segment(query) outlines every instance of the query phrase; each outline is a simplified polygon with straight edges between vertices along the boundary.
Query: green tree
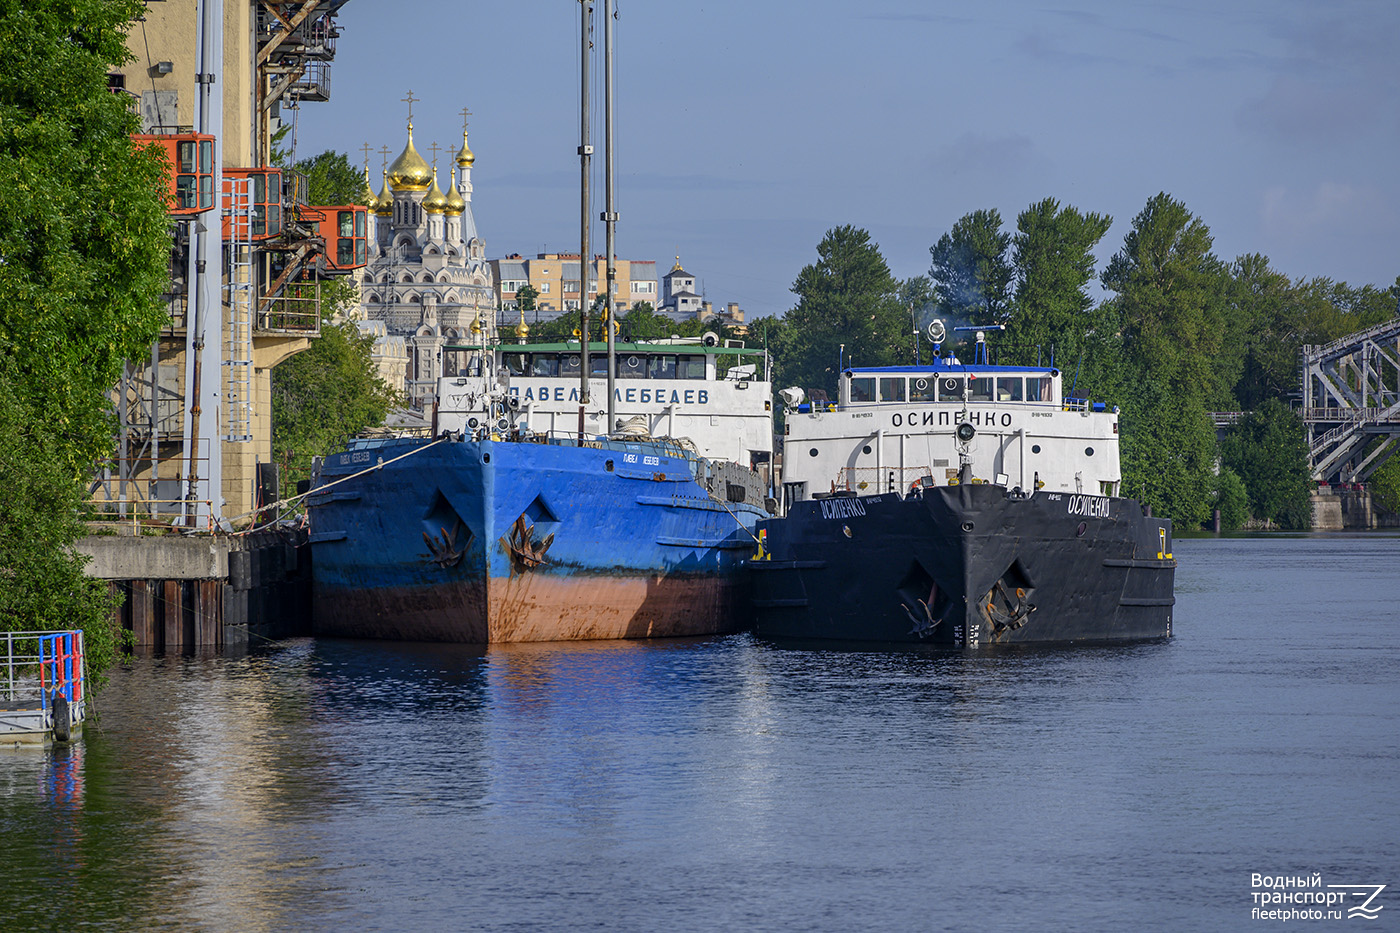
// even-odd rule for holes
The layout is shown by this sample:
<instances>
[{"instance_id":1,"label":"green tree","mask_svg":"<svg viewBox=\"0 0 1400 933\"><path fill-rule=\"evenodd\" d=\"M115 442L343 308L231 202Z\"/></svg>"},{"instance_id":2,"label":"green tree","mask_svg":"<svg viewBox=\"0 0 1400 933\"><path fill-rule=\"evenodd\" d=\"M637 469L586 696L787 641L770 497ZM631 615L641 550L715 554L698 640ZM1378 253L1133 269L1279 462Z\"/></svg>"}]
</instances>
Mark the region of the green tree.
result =
<instances>
[{"instance_id":1,"label":"green tree","mask_svg":"<svg viewBox=\"0 0 1400 933\"><path fill-rule=\"evenodd\" d=\"M1367 482L1372 494L1374 504L1382 510L1392 513L1400 512L1400 457L1393 453L1371 476Z\"/></svg>"},{"instance_id":2,"label":"green tree","mask_svg":"<svg viewBox=\"0 0 1400 933\"><path fill-rule=\"evenodd\" d=\"M129 135L139 127L124 98L106 91L107 70L126 60L125 27L143 8L140 3L81 0L10 5L0 22L0 137L0 323L0 355L11 362L15 391L52 425L63 461L75 478L86 475L94 460L110 451L112 432L108 395L127 359L143 357L166 318L158 299L167 282L170 241L162 191L166 163L154 149L133 149Z\"/></svg>"},{"instance_id":3,"label":"green tree","mask_svg":"<svg viewBox=\"0 0 1400 933\"><path fill-rule=\"evenodd\" d=\"M573 334L580 328L581 316L580 311L568 311L553 319L532 326L531 336L537 339L554 340L567 340L576 339ZM590 322L596 327L596 320Z\"/></svg>"},{"instance_id":4,"label":"green tree","mask_svg":"<svg viewBox=\"0 0 1400 933\"><path fill-rule=\"evenodd\" d=\"M783 384L822 390L835 399L839 365L876 366L909 359L912 349L905 322L906 311L900 304L897 284L878 248L866 231L849 225L831 228L817 247L818 261L803 268L791 288L799 300L787 314L783 340L770 346L774 355L777 377Z\"/></svg>"},{"instance_id":5,"label":"green tree","mask_svg":"<svg viewBox=\"0 0 1400 933\"><path fill-rule=\"evenodd\" d=\"M1216 398L1228 396L1237 378L1219 372L1220 343L1225 312L1223 267L1211 252L1212 240L1208 227L1179 202L1162 192L1148 201L1103 274L1103 285L1115 293L1110 305L1123 341L1119 378L1123 412L1122 456L1125 490L1142 496L1155 510L1189 528L1201 524L1210 513L1214 483L1215 430L1207 414Z\"/></svg>"},{"instance_id":6,"label":"green tree","mask_svg":"<svg viewBox=\"0 0 1400 933\"><path fill-rule=\"evenodd\" d=\"M1267 398L1278 397L1296 389L1299 379L1298 363L1306 304L1304 297L1288 278L1270 268L1268 258L1255 253L1238 257L1231 268L1227 299L1233 319L1243 325L1238 335L1243 354L1240 377L1234 388L1234 399L1241 410L1250 410Z\"/></svg>"},{"instance_id":7,"label":"green tree","mask_svg":"<svg viewBox=\"0 0 1400 933\"><path fill-rule=\"evenodd\" d=\"M114 429L109 395L127 359L145 356L166 318L158 298L167 283L170 241L164 198L169 167L154 148L135 148L129 136L140 127L125 97L109 93L106 74L129 58L123 41L129 24L144 8L132 0L40 0L5 4L0 19L0 219L0 434L7 495L0 502L0 626L22 629L76 625L84 630L93 670L110 662L117 639L106 614L110 604L100 585L84 580L71 544L81 532L75 510L96 460L110 453Z\"/></svg>"},{"instance_id":8,"label":"green tree","mask_svg":"<svg viewBox=\"0 0 1400 933\"><path fill-rule=\"evenodd\" d=\"M272 444L275 456L285 457L287 468L283 477L284 493L294 487L296 480L308 478L311 458L337 449L346 438L382 423L390 408L399 400L396 392L378 376L371 357L375 338L361 333L353 319L337 320L341 313L354 307L353 287L341 279L331 285L331 297L323 303L323 322L320 337L312 342L310 348L281 363L272 372Z\"/></svg>"},{"instance_id":9,"label":"green tree","mask_svg":"<svg viewBox=\"0 0 1400 933\"><path fill-rule=\"evenodd\" d=\"M83 575L83 561L75 556L71 545L86 532L79 517L84 497L59 449L59 440L21 399L23 388L14 378L0 374L0 475L5 478L6 494L0 501L0 628L14 630L83 629L89 671L100 673L114 660L119 649L118 632L110 620L116 602L108 593L106 583Z\"/></svg>"},{"instance_id":10,"label":"green tree","mask_svg":"<svg viewBox=\"0 0 1400 933\"><path fill-rule=\"evenodd\" d=\"M1077 366L1094 325L1093 302L1086 290L1096 271L1093 250L1110 228L1113 218L1095 213L1084 214L1072 206L1061 207L1055 199L1047 198L1030 206L1018 216L1012 263L1016 289L1006 336L1000 343L1005 349L1002 362L1037 363L1049 364L1052 354L1061 368Z\"/></svg>"},{"instance_id":11,"label":"green tree","mask_svg":"<svg viewBox=\"0 0 1400 933\"><path fill-rule=\"evenodd\" d=\"M1277 399L1266 399L1253 411L1246 415L1221 444L1221 463L1239 476L1247 489L1250 509L1255 518L1271 521L1285 528L1304 529L1310 526L1310 497L1312 489L1308 471L1308 449L1303 424L1293 411Z\"/></svg>"},{"instance_id":12,"label":"green tree","mask_svg":"<svg viewBox=\"0 0 1400 933\"><path fill-rule=\"evenodd\" d=\"M363 205L367 203L367 183L363 171L353 166L346 155L332 150L328 150L318 155L298 161L292 168L306 175L308 188L306 195L307 203L313 205L341 205L356 204Z\"/></svg>"},{"instance_id":13,"label":"green tree","mask_svg":"<svg viewBox=\"0 0 1400 933\"><path fill-rule=\"evenodd\" d=\"M932 262L929 275L939 302L939 313L949 319L950 326L955 320L976 324L1004 322L1010 303L1010 290L1013 273L1008 257L1011 235L1001 230L1001 217L996 209L975 211L960 218L949 233L944 234L930 250Z\"/></svg>"},{"instance_id":14,"label":"green tree","mask_svg":"<svg viewBox=\"0 0 1400 933\"><path fill-rule=\"evenodd\" d=\"M678 333L677 324L668 317L655 311L649 302L639 302L628 311L619 316L619 320L624 339L654 339L667 337L673 333Z\"/></svg>"},{"instance_id":15,"label":"green tree","mask_svg":"<svg viewBox=\"0 0 1400 933\"><path fill-rule=\"evenodd\" d=\"M527 315L527 324L530 320L529 315L536 310L539 291L527 283L515 292L519 310Z\"/></svg>"},{"instance_id":16,"label":"green tree","mask_svg":"<svg viewBox=\"0 0 1400 933\"><path fill-rule=\"evenodd\" d=\"M1243 482L1237 474L1227 466L1222 465L1217 476L1215 506L1220 512L1222 531L1234 531L1241 527L1249 516L1248 494Z\"/></svg>"}]
</instances>

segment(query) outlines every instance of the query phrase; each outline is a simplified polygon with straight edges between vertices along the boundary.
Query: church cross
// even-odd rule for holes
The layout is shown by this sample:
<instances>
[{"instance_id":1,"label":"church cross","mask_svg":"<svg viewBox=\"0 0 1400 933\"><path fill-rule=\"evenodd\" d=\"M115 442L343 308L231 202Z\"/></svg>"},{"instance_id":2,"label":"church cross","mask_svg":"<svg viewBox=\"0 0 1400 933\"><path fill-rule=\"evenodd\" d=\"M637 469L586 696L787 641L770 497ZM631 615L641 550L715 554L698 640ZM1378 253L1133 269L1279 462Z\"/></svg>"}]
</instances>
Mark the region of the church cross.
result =
<instances>
[{"instance_id":1,"label":"church cross","mask_svg":"<svg viewBox=\"0 0 1400 933\"><path fill-rule=\"evenodd\" d=\"M432 154L434 167L438 162L437 153L442 147L435 142L428 147Z\"/></svg>"},{"instance_id":2,"label":"church cross","mask_svg":"<svg viewBox=\"0 0 1400 933\"><path fill-rule=\"evenodd\" d=\"M468 108L464 107L460 112L463 118L463 126L464 132L467 130L468 124L467 118L473 114Z\"/></svg>"},{"instance_id":3,"label":"church cross","mask_svg":"<svg viewBox=\"0 0 1400 933\"><path fill-rule=\"evenodd\" d=\"M412 117L412 105L416 102L421 102L421 98L415 98L410 88L406 97L400 100L407 103L409 108L408 118L411 123Z\"/></svg>"},{"instance_id":4,"label":"church cross","mask_svg":"<svg viewBox=\"0 0 1400 933\"><path fill-rule=\"evenodd\" d=\"M386 145L379 150L382 156L382 168L386 167L389 160L388 158L392 150Z\"/></svg>"},{"instance_id":5,"label":"church cross","mask_svg":"<svg viewBox=\"0 0 1400 933\"><path fill-rule=\"evenodd\" d=\"M366 142L361 147L364 157L364 161L366 173L368 173L368 168L371 149L370 145Z\"/></svg>"}]
</instances>

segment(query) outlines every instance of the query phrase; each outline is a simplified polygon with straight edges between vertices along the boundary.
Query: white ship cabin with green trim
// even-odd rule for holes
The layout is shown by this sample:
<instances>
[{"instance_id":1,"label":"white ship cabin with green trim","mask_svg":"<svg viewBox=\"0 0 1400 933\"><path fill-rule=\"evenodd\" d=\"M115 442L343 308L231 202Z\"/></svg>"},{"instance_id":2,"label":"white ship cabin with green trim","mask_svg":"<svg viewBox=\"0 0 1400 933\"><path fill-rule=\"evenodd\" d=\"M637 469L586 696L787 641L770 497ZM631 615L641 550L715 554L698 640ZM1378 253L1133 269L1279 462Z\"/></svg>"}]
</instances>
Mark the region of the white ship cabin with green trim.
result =
<instances>
[{"instance_id":1,"label":"white ship cabin with green trim","mask_svg":"<svg viewBox=\"0 0 1400 933\"><path fill-rule=\"evenodd\" d=\"M1062 395L1061 372L1050 368L961 364L950 356L925 366L846 369L841 373L839 402L805 402L799 389L782 390L787 405L783 449L783 491L786 504L837 490L869 494L909 491L912 485L947 485L963 481L995 483L1030 494L1033 489L1118 496L1121 482L1117 407Z\"/></svg>"},{"instance_id":2,"label":"white ship cabin with green trim","mask_svg":"<svg viewBox=\"0 0 1400 933\"><path fill-rule=\"evenodd\" d=\"M614 402L615 424L607 425L607 351L604 343L589 343L589 402L584 408L584 434L586 439L607 436L689 439L701 456L745 465L769 461L773 450L772 389L765 350L720 345L697 338L673 338L653 341L619 342L615 344ZM465 374L441 379L439 387L438 430L478 434L512 434L572 438L578 436L582 359L578 340L559 343L502 344L487 348L495 371L483 374L474 357ZM480 347L454 348L481 351Z\"/></svg>"}]
</instances>

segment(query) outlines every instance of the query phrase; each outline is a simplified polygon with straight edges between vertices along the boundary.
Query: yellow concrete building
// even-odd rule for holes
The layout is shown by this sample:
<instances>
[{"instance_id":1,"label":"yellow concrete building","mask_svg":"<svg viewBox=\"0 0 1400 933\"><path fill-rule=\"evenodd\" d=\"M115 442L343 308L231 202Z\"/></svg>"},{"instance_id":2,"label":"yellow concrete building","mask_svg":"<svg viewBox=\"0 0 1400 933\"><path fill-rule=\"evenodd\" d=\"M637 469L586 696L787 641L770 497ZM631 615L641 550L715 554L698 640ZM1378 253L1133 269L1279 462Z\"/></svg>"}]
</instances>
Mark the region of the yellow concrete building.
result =
<instances>
[{"instance_id":1,"label":"yellow concrete building","mask_svg":"<svg viewBox=\"0 0 1400 933\"><path fill-rule=\"evenodd\" d=\"M174 233L169 300L171 326L147 359L134 362L117 394L121 429L116 462L104 475L96 499L109 501L109 510L170 518L186 516L196 528L249 513L271 486L269 465L278 459L271 445L271 369L307 346L319 333L319 287L301 274L314 265L306 228L298 226L296 202L304 197L289 178L266 165L279 107L285 104L327 99L329 63L335 52L334 0L208 0L166 0L146 4L143 18L134 24L126 42L134 60L108 76L111 90L129 95L144 134L174 152L186 139L210 146L212 205L201 212L172 210Z\"/></svg>"},{"instance_id":2,"label":"yellow concrete building","mask_svg":"<svg viewBox=\"0 0 1400 933\"><path fill-rule=\"evenodd\" d=\"M502 326L509 325L518 310L517 292L527 283L537 291L536 309L529 317L528 324L552 320L567 312L580 310L580 262L577 253L541 253L529 260L516 253L490 262L494 273L497 302L502 309ZM656 307L658 290L655 260L619 260L615 261L614 299L619 315L645 300ZM606 281L606 259L597 255L590 271L588 295L590 303L599 294L599 282Z\"/></svg>"}]
</instances>

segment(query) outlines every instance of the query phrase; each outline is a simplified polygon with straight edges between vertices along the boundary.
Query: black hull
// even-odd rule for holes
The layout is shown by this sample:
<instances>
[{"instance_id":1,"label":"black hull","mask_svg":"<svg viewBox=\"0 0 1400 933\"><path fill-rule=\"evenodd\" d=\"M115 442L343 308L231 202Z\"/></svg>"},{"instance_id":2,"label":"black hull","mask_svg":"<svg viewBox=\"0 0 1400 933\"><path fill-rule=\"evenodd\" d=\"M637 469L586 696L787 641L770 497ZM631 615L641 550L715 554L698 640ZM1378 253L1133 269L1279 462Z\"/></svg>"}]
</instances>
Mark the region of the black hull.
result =
<instances>
[{"instance_id":1,"label":"black hull","mask_svg":"<svg viewBox=\"0 0 1400 933\"><path fill-rule=\"evenodd\" d=\"M1148 517L1139 503L1129 499L1045 493L1018 499L1001 486L972 484L928 489L920 496L841 497L796 503L787 517L760 522L764 552L749 563L758 635L773 638L917 643L958 649L998 645L1132 642L1171 636L1174 573L1170 521Z\"/></svg>"}]
</instances>

